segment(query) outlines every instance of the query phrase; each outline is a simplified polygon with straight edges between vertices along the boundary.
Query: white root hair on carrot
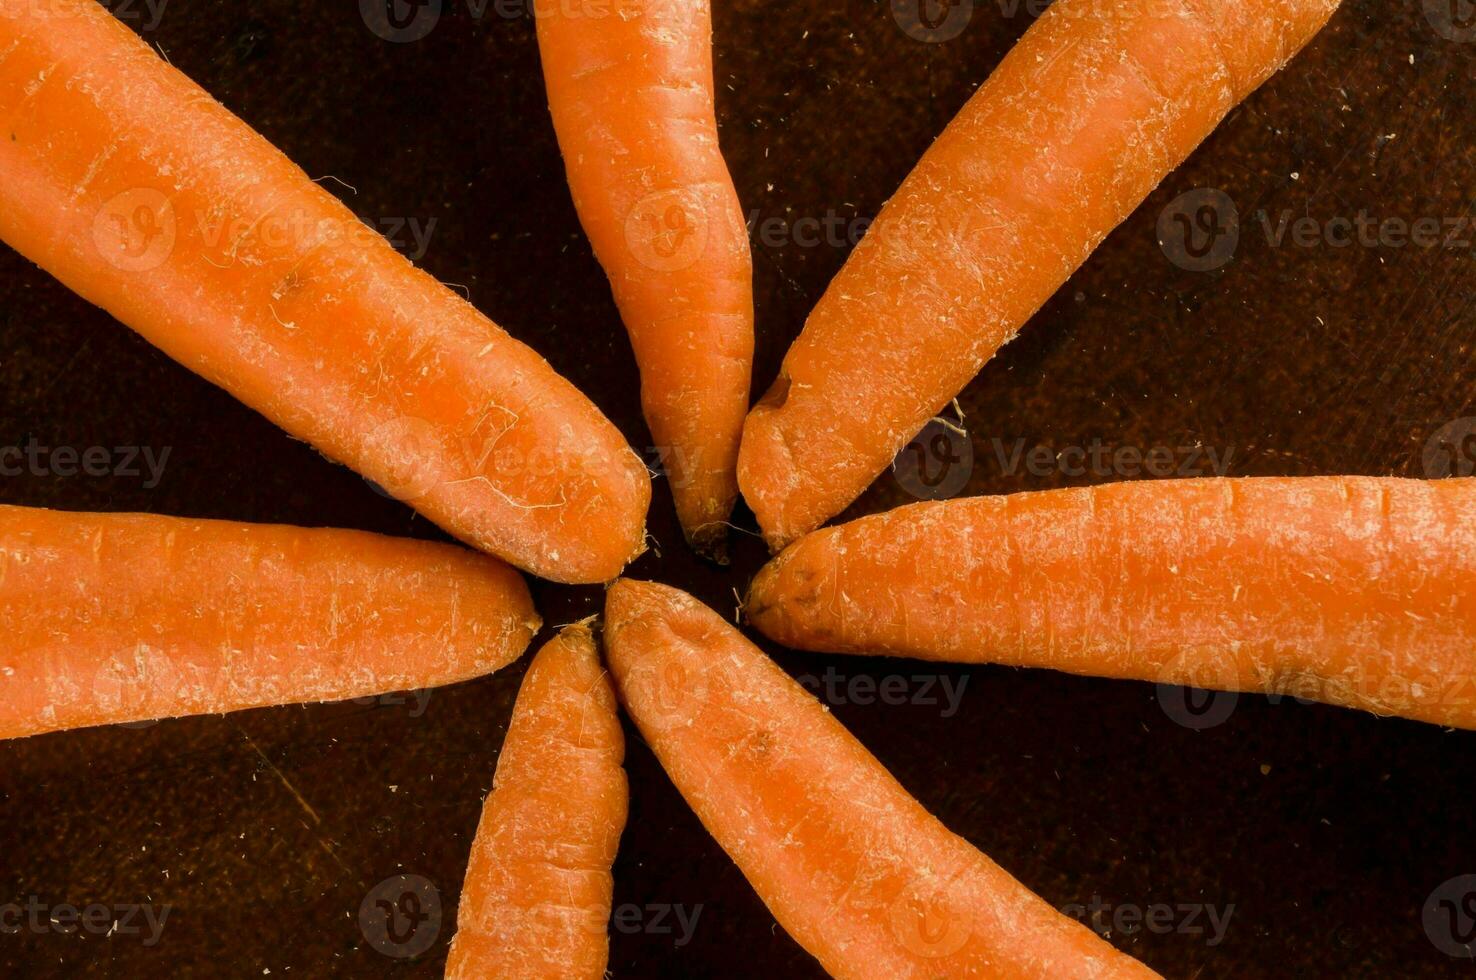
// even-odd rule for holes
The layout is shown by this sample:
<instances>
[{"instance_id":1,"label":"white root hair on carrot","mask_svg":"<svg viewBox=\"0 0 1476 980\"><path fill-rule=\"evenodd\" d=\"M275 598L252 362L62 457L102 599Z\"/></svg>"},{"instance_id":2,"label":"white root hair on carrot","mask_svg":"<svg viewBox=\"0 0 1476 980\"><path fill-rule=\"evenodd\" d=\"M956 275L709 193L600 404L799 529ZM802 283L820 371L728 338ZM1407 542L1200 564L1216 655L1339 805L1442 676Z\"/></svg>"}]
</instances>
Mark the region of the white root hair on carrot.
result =
<instances>
[{"instance_id":1,"label":"white root hair on carrot","mask_svg":"<svg viewBox=\"0 0 1476 980\"><path fill-rule=\"evenodd\" d=\"M330 174L326 174L320 177L312 178L315 183L319 183L326 180L331 180L339 184L357 196L359 192L357 188L335 175Z\"/></svg>"}]
</instances>

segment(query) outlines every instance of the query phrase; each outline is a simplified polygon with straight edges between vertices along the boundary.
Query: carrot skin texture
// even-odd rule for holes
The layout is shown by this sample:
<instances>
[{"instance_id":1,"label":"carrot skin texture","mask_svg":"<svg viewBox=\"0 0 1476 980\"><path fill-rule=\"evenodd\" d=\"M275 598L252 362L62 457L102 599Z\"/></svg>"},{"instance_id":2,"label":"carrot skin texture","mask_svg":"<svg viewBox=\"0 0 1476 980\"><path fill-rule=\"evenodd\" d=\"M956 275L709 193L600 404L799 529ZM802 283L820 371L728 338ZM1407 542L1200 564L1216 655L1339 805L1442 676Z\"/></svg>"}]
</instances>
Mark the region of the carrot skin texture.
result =
<instances>
[{"instance_id":1,"label":"carrot skin texture","mask_svg":"<svg viewBox=\"0 0 1476 980\"><path fill-rule=\"evenodd\" d=\"M66 729L301 702L336 700L453 683L495 671L520 656L539 626L526 585L517 572L495 559L455 546L353 531L182 519L142 514L93 514L0 505L0 739Z\"/></svg>"},{"instance_id":2,"label":"carrot skin texture","mask_svg":"<svg viewBox=\"0 0 1476 980\"><path fill-rule=\"evenodd\" d=\"M621 700L679 790L786 930L834 976L846 980L933 980L938 977L1152 977L1157 975L1052 908L926 811L817 701L718 615L675 588L621 579L607 592L605 649Z\"/></svg>"},{"instance_id":3,"label":"carrot skin texture","mask_svg":"<svg viewBox=\"0 0 1476 980\"><path fill-rule=\"evenodd\" d=\"M597 409L540 357L407 260L271 145L180 73L93 0L0 0L0 238L173 357L333 459L346 463L460 538L545 578L577 582L609 581L642 548L650 485L644 465Z\"/></svg>"},{"instance_id":4,"label":"carrot skin texture","mask_svg":"<svg viewBox=\"0 0 1476 980\"><path fill-rule=\"evenodd\" d=\"M1476 728L1476 478L1429 481L1355 477L1307 477L1151 481L916 504L812 533L790 546L759 573L745 605L752 624L775 641L801 649L1054 668L1073 673L1219 689L1277 693L1462 728Z\"/></svg>"},{"instance_id":5,"label":"carrot skin texture","mask_svg":"<svg viewBox=\"0 0 1476 980\"><path fill-rule=\"evenodd\" d=\"M498 760L493 792L487 798L474 843L458 911L458 927L444 975L450 980L600 980L606 973L613 882L611 868L627 817L628 791L623 764L624 743L614 695L587 625L569 626L539 651L525 676Z\"/></svg>"},{"instance_id":6,"label":"carrot skin texture","mask_svg":"<svg viewBox=\"0 0 1476 980\"><path fill-rule=\"evenodd\" d=\"M746 420L738 471L742 491L774 550L838 514L888 466L902 447L956 395L1175 166L1181 163L1229 111L1302 47L1331 16L1339 0L1060 0L1041 16L942 133L884 208L818 303L784 360L778 379Z\"/></svg>"},{"instance_id":7,"label":"carrot skin texture","mask_svg":"<svg viewBox=\"0 0 1476 980\"><path fill-rule=\"evenodd\" d=\"M748 410L753 342L752 264L746 225L734 185L719 148L713 86L710 7L707 0L574 0L539 7L536 25L549 103L576 209L607 276L641 366L643 412L663 456L682 527L693 546L710 553L726 539L726 523L737 497L736 463L743 420Z\"/></svg>"}]
</instances>

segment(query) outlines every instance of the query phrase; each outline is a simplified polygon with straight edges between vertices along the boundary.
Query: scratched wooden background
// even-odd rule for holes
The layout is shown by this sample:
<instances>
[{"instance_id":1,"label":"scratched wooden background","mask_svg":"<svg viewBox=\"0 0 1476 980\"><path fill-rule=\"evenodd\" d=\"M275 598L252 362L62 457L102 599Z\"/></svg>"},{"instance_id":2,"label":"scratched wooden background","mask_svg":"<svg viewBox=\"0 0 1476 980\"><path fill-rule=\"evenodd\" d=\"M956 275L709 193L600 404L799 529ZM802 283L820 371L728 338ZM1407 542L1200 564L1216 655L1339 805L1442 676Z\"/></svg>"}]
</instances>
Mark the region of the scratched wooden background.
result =
<instances>
[{"instance_id":1,"label":"scratched wooden background","mask_svg":"<svg viewBox=\"0 0 1476 980\"><path fill-rule=\"evenodd\" d=\"M1243 474L1446 474L1469 471L1476 318L1471 189L1476 168L1476 7L1468 0L1348 0L1327 31L1174 173L961 397L969 439L931 432L851 510L857 515L933 493L1001 492L1144 476L1130 455L1163 445L1178 465ZM1428 902L1469 898L1460 876L1476 872L1470 821L1476 736L1316 706L1243 697L1221 723L1189 728L1152 687L993 668L945 669L774 652L789 671L823 681L836 713L928 807L1055 905L1174 906L1172 930L1107 928L1112 942L1171 977L1469 976L1472 963L1441 951L1472 940L1476 922L1422 915ZM451 935L461 874L523 667L415 701L292 707L0 743L0 973L10 976L438 976ZM355 4L113 0L114 11L262 133L350 203L582 386L640 447L648 444L622 329L568 200L541 86L528 0L413 5L398 42L381 39ZM755 229L760 391L860 228L1032 18L1029 0L968 0L934 14L926 41L905 3L786 4L717 0L717 75L724 146ZM170 361L7 249L0 250L0 444L169 450L162 474L0 476L5 502L352 527L435 538L438 531ZM619 858L611 967L615 977L820 976L703 831L633 732L628 756L633 808ZM764 556L747 538L726 573L698 564L681 547L667 496L659 490L651 527L662 546L632 571L686 587L726 612ZM4 930L11 908L142 904L167 917L159 934ZM535 586L546 621L565 623L597 609L600 590ZM900 675L909 704L877 704L854 679ZM1401 242L1397 227L1434 219L1446 242ZM1229 923L1217 938L1178 906L1212 906ZM1028 464L1033 446L1064 452L1064 467ZM406 914L392 921L374 907L384 897ZM1343 242L1358 221L1384 231Z\"/></svg>"}]
</instances>

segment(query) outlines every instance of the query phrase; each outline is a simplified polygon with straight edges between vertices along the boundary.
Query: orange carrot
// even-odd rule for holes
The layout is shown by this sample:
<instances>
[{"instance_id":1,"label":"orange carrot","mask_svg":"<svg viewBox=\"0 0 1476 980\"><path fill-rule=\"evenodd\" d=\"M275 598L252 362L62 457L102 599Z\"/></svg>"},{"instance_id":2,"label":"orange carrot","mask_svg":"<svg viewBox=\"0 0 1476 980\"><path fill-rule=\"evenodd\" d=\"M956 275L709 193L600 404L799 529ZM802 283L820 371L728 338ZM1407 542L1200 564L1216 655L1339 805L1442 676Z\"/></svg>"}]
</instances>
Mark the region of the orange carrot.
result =
<instances>
[{"instance_id":1,"label":"orange carrot","mask_svg":"<svg viewBox=\"0 0 1476 980\"><path fill-rule=\"evenodd\" d=\"M174 357L302 439L389 489L456 536L544 577L578 582L608 581L642 548L650 482L642 463L595 407L539 357L404 258L266 141L172 67L93 0L0 0L0 238Z\"/></svg>"},{"instance_id":2,"label":"orange carrot","mask_svg":"<svg viewBox=\"0 0 1476 980\"><path fill-rule=\"evenodd\" d=\"M726 525L737 495L736 467L739 439L748 404L753 342L752 266L746 227L733 184L719 148L714 102L709 0L569 0L538 6L537 32L551 111L578 214L610 282L640 365L644 413L664 459L682 527L694 547L720 558L725 551Z\"/></svg>"},{"instance_id":3,"label":"orange carrot","mask_svg":"<svg viewBox=\"0 0 1476 980\"><path fill-rule=\"evenodd\" d=\"M607 595L605 638L607 653L622 701L679 790L786 930L835 977L887 980L980 977L1153 977L1152 971L1116 951L1080 924L1058 913L926 811L815 699L716 614L682 592L661 585L619 580Z\"/></svg>"},{"instance_id":4,"label":"orange carrot","mask_svg":"<svg viewBox=\"0 0 1476 980\"><path fill-rule=\"evenodd\" d=\"M905 443L948 403L1150 191L1210 133L1226 113L1290 58L1329 19L1339 0L1058 0L1029 30L918 163L821 298L783 362L779 377L746 421L739 461L739 485L775 550L842 511L889 464Z\"/></svg>"},{"instance_id":5,"label":"orange carrot","mask_svg":"<svg viewBox=\"0 0 1476 980\"><path fill-rule=\"evenodd\" d=\"M1321 477L1140 482L913 505L813 533L792 545L759 574L748 597L747 615L768 637L797 648L1055 668L1074 673L1230 690L1278 693L1464 728L1476 728L1476 478L1431 482L1387 478Z\"/></svg>"},{"instance_id":6,"label":"orange carrot","mask_svg":"<svg viewBox=\"0 0 1476 980\"><path fill-rule=\"evenodd\" d=\"M202 521L137 514L89 514L0 505L0 739L64 729L301 702L334 700L451 683L492 672L520 656L539 625L525 585L517 572L494 559L458 547L354 531Z\"/></svg>"},{"instance_id":7,"label":"orange carrot","mask_svg":"<svg viewBox=\"0 0 1476 980\"><path fill-rule=\"evenodd\" d=\"M473 846L459 907L458 928L445 971L447 980L493 978L504 980L599 980L605 975L613 885L611 867L627 815L627 785L622 765L624 745L613 693L586 625L569 626L538 652L522 684Z\"/></svg>"}]
</instances>

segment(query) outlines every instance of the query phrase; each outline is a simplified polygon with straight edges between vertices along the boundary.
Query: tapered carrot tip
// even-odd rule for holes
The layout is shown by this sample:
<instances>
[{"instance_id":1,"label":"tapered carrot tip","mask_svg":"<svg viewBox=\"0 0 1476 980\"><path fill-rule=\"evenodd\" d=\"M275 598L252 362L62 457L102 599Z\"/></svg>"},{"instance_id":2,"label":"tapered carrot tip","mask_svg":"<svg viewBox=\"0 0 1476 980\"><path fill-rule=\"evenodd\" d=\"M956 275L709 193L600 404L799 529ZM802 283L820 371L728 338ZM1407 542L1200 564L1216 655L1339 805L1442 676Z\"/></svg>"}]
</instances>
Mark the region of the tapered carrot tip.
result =
<instances>
[{"instance_id":1,"label":"tapered carrot tip","mask_svg":"<svg viewBox=\"0 0 1476 980\"><path fill-rule=\"evenodd\" d=\"M730 562L728 546L728 526L722 522L715 522L695 528L686 534L689 545L702 557L720 566L727 566Z\"/></svg>"},{"instance_id":2,"label":"tapered carrot tip","mask_svg":"<svg viewBox=\"0 0 1476 980\"><path fill-rule=\"evenodd\" d=\"M834 560L835 548L846 525L815 530L793 541L758 571L745 594L742 607L745 620L766 637L796 649L813 649L831 637L824 606L835 587L826 564ZM886 582L871 582L876 589L886 592ZM925 510L930 504L914 505Z\"/></svg>"},{"instance_id":3,"label":"tapered carrot tip","mask_svg":"<svg viewBox=\"0 0 1476 980\"><path fill-rule=\"evenodd\" d=\"M561 980L601 980L608 962L607 928L613 892L611 868L627 816L628 792L622 764L624 745L615 698L587 624L577 624L566 628L537 653L523 682L472 849L458 911L458 928L444 973L449 980L493 978L557 978Z\"/></svg>"},{"instance_id":4,"label":"tapered carrot tip","mask_svg":"<svg viewBox=\"0 0 1476 980\"><path fill-rule=\"evenodd\" d=\"M594 405L547 362L365 228L350 210L93 0L0 1L0 238L173 357L332 459L344 463L456 536L539 576L575 583L609 582L642 548L650 486L645 467Z\"/></svg>"},{"instance_id":5,"label":"tapered carrot tip","mask_svg":"<svg viewBox=\"0 0 1476 980\"><path fill-rule=\"evenodd\" d=\"M494 671L520 656L539 626L523 577L500 561L457 546L350 531L190 520L139 514L87 514L0 505L0 739L58 730L294 703L337 700L454 683Z\"/></svg>"},{"instance_id":6,"label":"tapered carrot tip","mask_svg":"<svg viewBox=\"0 0 1476 980\"><path fill-rule=\"evenodd\" d=\"M623 698L632 711L656 724L680 718L700 703L706 694L704 678L692 675L677 658L665 661L655 657L638 663L626 653L632 650L660 649L663 640L676 636L683 626L700 638L704 633L699 604L684 592L656 583L621 578L607 590L605 609L605 650Z\"/></svg>"},{"instance_id":7,"label":"tapered carrot tip","mask_svg":"<svg viewBox=\"0 0 1476 980\"><path fill-rule=\"evenodd\" d=\"M1338 6L1334 0L1061 0L1040 16L918 162L825 291L784 358L779 380L744 423L738 481L770 544L777 548L838 514L880 476L905 446L1023 326L1084 260L1212 130L1230 110L1313 36Z\"/></svg>"},{"instance_id":8,"label":"tapered carrot tip","mask_svg":"<svg viewBox=\"0 0 1476 980\"><path fill-rule=\"evenodd\" d=\"M620 580L606 594L605 648L617 689L630 715L682 795L788 933L835 977L858 980L958 978L1151 978L1157 974L1104 943L1089 930L1056 911L927 812L822 705L720 616L683 592L653 583Z\"/></svg>"},{"instance_id":9,"label":"tapered carrot tip","mask_svg":"<svg viewBox=\"0 0 1476 980\"><path fill-rule=\"evenodd\" d=\"M807 605L818 600L818 588L807 590L804 585L815 577L804 566L804 559L812 551L797 551L800 541L787 547L762 567L751 582L743 601L742 608L744 619L760 632L782 644L788 645L786 628ZM816 537L825 532L813 532Z\"/></svg>"},{"instance_id":10,"label":"tapered carrot tip","mask_svg":"<svg viewBox=\"0 0 1476 980\"><path fill-rule=\"evenodd\" d=\"M790 546L756 575L745 604L748 618L765 635L794 649L1053 668L1075 673L1219 690L1285 694L1456 727L1476 727L1472 698L1452 693L1470 676L1476 632L1476 479L1424 480L1358 477L1258 478L1145 481L914 504L811 533Z\"/></svg>"},{"instance_id":11,"label":"tapered carrot tip","mask_svg":"<svg viewBox=\"0 0 1476 980\"><path fill-rule=\"evenodd\" d=\"M828 499L806 508L806 502L818 495L796 493L802 472L783 433L783 418L780 412L788 397L790 385L782 376L750 413L744 425L738 463L738 481L743 498L754 513L764 538L773 552L777 552L798 536L816 527L830 516Z\"/></svg>"},{"instance_id":12,"label":"tapered carrot tip","mask_svg":"<svg viewBox=\"0 0 1476 980\"><path fill-rule=\"evenodd\" d=\"M714 97L710 0L621 0L618 17L590 13L580 1L541 4L535 20L549 107L579 219L608 278L640 370L642 409L662 458L678 516L689 543L709 558L721 559L720 542L707 525L728 520L738 492L734 471L742 423L748 408L754 324L751 251L743 209L720 151Z\"/></svg>"}]
</instances>

